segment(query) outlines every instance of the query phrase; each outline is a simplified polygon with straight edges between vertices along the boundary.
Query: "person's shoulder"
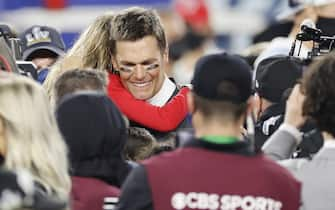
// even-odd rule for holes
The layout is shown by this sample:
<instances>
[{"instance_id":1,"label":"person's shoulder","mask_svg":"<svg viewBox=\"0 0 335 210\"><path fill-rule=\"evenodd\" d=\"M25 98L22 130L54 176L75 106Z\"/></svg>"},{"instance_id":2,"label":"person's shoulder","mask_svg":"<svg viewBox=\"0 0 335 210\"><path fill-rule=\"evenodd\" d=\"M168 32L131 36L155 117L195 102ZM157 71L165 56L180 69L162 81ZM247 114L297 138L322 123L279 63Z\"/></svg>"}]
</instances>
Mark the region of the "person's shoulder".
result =
<instances>
[{"instance_id":1,"label":"person's shoulder","mask_svg":"<svg viewBox=\"0 0 335 210\"><path fill-rule=\"evenodd\" d=\"M120 189L115 186L110 185L106 183L105 182L95 178L83 177L71 177L72 183L72 189L73 193L76 192L78 193L87 191L91 191L91 189L96 189L92 191L91 195L95 194L98 195L103 195L118 196L120 193Z\"/></svg>"},{"instance_id":2,"label":"person's shoulder","mask_svg":"<svg viewBox=\"0 0 335 210\"><path fill-rule=\"evenodd\" d=\"M71 205L72 209L77 210L82 209L80 210L97 209L100 207L98 206L103 206L105 202L110 203L112 199L116 203L120 194L120 190L116 187L108 184L100 180L95 178L85 177L71 177L72 181L72 185L71 196L72 200Z\"/></svg>"},{"instance_id":3,"label":"person's shoulder","mask_svg":"<svg viewBox=\"0 0 335 210\"><path fill-rule=\"evenodd\" d=\"M177 148L176 150L163 152L158 155L155 155L141 162L141 165L145 166L143 167L150 166L168 164L170 163L173 164L175 160L179 158L179 156L183 154L185 149L186 148Z\"/></svg>"},{"instance_id":4,"label":"person's shoulder","mask_svg":"<svg viewBox=\"0 0 335 210\"><path fill-rule=\"evenodd\" d=\"M273 177L291 180L295 180L294 176L288 169L284 167L284 165L279 164L276 162L270 159L263 154L261 154L261 163L259 163L260 166L268 175Z\"/></svg>"},{"instance_id":5,"label":"person's shoulder","mask_svg":"<svg viewBox=\"0 0 335 210\"><path fill-rule=\"evenodd\" d=\"M278 162L279 164L287 169L292 172L297 172L303 168L306 164L310 163L310 161L308 159L304 158L298 158L294 159L290 159L284 160Z\"/></svg>"}]
</instances>

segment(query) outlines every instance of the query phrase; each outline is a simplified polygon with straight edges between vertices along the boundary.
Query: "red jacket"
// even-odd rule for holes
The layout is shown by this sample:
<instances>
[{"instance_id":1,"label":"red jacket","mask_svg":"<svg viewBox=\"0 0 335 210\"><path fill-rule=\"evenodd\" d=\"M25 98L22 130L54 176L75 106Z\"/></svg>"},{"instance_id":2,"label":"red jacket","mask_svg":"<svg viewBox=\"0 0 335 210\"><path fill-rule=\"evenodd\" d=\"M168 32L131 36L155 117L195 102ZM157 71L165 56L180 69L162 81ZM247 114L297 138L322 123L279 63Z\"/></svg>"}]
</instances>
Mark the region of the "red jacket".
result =
<instances>
[{"instance_id":1,"label":"red jacket","mask_svg":"<svg viewBox=\"0 0 335 210\"><path fill-rule=\"evenodd\" d=\"M120 193L119 189L104 182L100 180L94 178L82 177L72 177L71 203L71 210L102 210L104 205L104 199L112 197L117 200Z\"/></svg>"},{"instance_id":2,"label":"red jacket","mask_svg":"<svg viewBox=\"0 0 335 210\"><path fill-rule=\"evenodd\" d=\"M179 124L183 121L186 116L188 111L187 106L186 100L186 96L189 90L188 88L182 88L178 94L163 107L158 107L150 104L144 101L135 99L123 86L118 75L113 74L109 73L108 95L118 107L121 111L121 112L127 116L129 120L134 121L147 127L160 131L170 131L176 129Z\"/></svg>"}]
</instances>

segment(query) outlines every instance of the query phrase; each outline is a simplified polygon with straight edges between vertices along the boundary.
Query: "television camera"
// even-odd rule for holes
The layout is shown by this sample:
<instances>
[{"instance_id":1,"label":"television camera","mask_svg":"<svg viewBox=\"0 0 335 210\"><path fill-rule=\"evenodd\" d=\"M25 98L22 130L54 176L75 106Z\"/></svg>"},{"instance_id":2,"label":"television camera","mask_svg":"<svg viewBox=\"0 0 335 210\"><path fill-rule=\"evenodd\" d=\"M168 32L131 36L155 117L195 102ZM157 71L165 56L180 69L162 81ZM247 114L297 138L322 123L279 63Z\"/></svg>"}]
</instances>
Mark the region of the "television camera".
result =
<instances>
[{"instance_id":1,"label":"television camera","mask_svg":"<svg viewBox=\"0 0 335 210\"><path fill-rule=\"evenodd\" d=\"M301 47L303 42L312 42L312 49L308 52L307 57L305 60L308 64L309 63L314 59L318 57L329 53L335 48L334 43L335 45L335 36L330 36L326 34L323 33L320 29L316 28L314 22L308 19L306 19L301 25L301 30L296 36L291 48L290 54L288 55L293 56L294 56L295 52L296 42L300 41L298 52L297 52L299 57L301 49Z\"/></svg>"}]
</instances>

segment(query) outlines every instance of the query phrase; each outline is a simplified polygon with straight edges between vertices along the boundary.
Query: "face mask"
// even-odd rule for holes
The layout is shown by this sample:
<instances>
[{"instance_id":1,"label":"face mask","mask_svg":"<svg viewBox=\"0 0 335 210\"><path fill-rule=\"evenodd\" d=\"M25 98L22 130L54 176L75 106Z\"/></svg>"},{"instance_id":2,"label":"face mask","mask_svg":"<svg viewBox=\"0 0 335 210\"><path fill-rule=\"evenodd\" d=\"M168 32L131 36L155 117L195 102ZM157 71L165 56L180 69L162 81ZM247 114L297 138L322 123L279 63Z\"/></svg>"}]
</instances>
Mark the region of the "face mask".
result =
<instances>
[{"instance_id":1,"label":"face mask","mask_svg":"<svg viewBox=\"0 0 335 210\"><path fill-rule=\"evenodd\" d=\"M317 22L316 21L316 26L317 28L323 30L321 31L327 35L331 36L335 35L335 18L328 18L319 16Z\"/></svg>"},{"instance_id":2,"label":"face mask","mask_svg":"<svg viewBox=\"0 0 335 210\"><path fill-rule=\"evenodd\" d=\"M43 69L42 69L38 71L38 79L37 79L40 84L44 84L43 83L47 76L49 72L49 69L47 68Z\"/></svg>"}]
</instances>

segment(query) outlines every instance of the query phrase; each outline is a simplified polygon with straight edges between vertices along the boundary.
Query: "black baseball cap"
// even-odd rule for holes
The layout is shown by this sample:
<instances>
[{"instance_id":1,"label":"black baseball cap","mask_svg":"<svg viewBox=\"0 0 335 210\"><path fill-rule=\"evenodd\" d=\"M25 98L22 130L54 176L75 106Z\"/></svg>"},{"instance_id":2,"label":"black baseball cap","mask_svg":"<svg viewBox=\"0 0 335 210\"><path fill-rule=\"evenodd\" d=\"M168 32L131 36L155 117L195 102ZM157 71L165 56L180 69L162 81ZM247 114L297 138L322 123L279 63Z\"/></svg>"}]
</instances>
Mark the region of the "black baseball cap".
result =
<instances>
[{"instance_id":1,"label":"black baseball cap","mask_svg":"<svg viewBox=\"0 0 335 210\"><path fill-rule=\"evenodd\" d=\"M65 52L65 45L62 38L60 33L55 29L47 26L42 26L36 25L31 27L26 30L20 35L20 39L22 44L22 59L25 60L29 59L29 58L32 54L38 50L47 50L52 52L59 56L64 54Z\"/></svg>"},{"instance_id":2,"label":"black baseball cap","mask_svg":"<svg viewBox=\"0 0 335 210\"><path fill-rule=\"evenodd\" d=\"M292 88L296 83L302 76L303 71L304 67L303 62L299 59L294 57L286 56L273 56L268 58L267 58L260 62L256 70L255 82L254 86L256 91L258 95L270 101L275 103L279 103L282 99L283 95L287 89Z\"/></svg>"},{"instance_id":3,"label":"black baseball cap","mask_svg":"<svg viewBox=\"0 0 335 210\"><path fill-rule=\"evenodd\" d=\"M229 101L237 104L246 102L250 96L252 92L252 83L251 68L243 59L236 55L232 55L227 53L222 53L218 54L213 54L204 56L200 58L196 64L195 70L192 82L193 88L193 92L199 96L203 97L207 99L221 101ZM222 86L223 82L228 82L233 85L236 91L222 91L220 87Z\"/></svg>"}]
</instances>

